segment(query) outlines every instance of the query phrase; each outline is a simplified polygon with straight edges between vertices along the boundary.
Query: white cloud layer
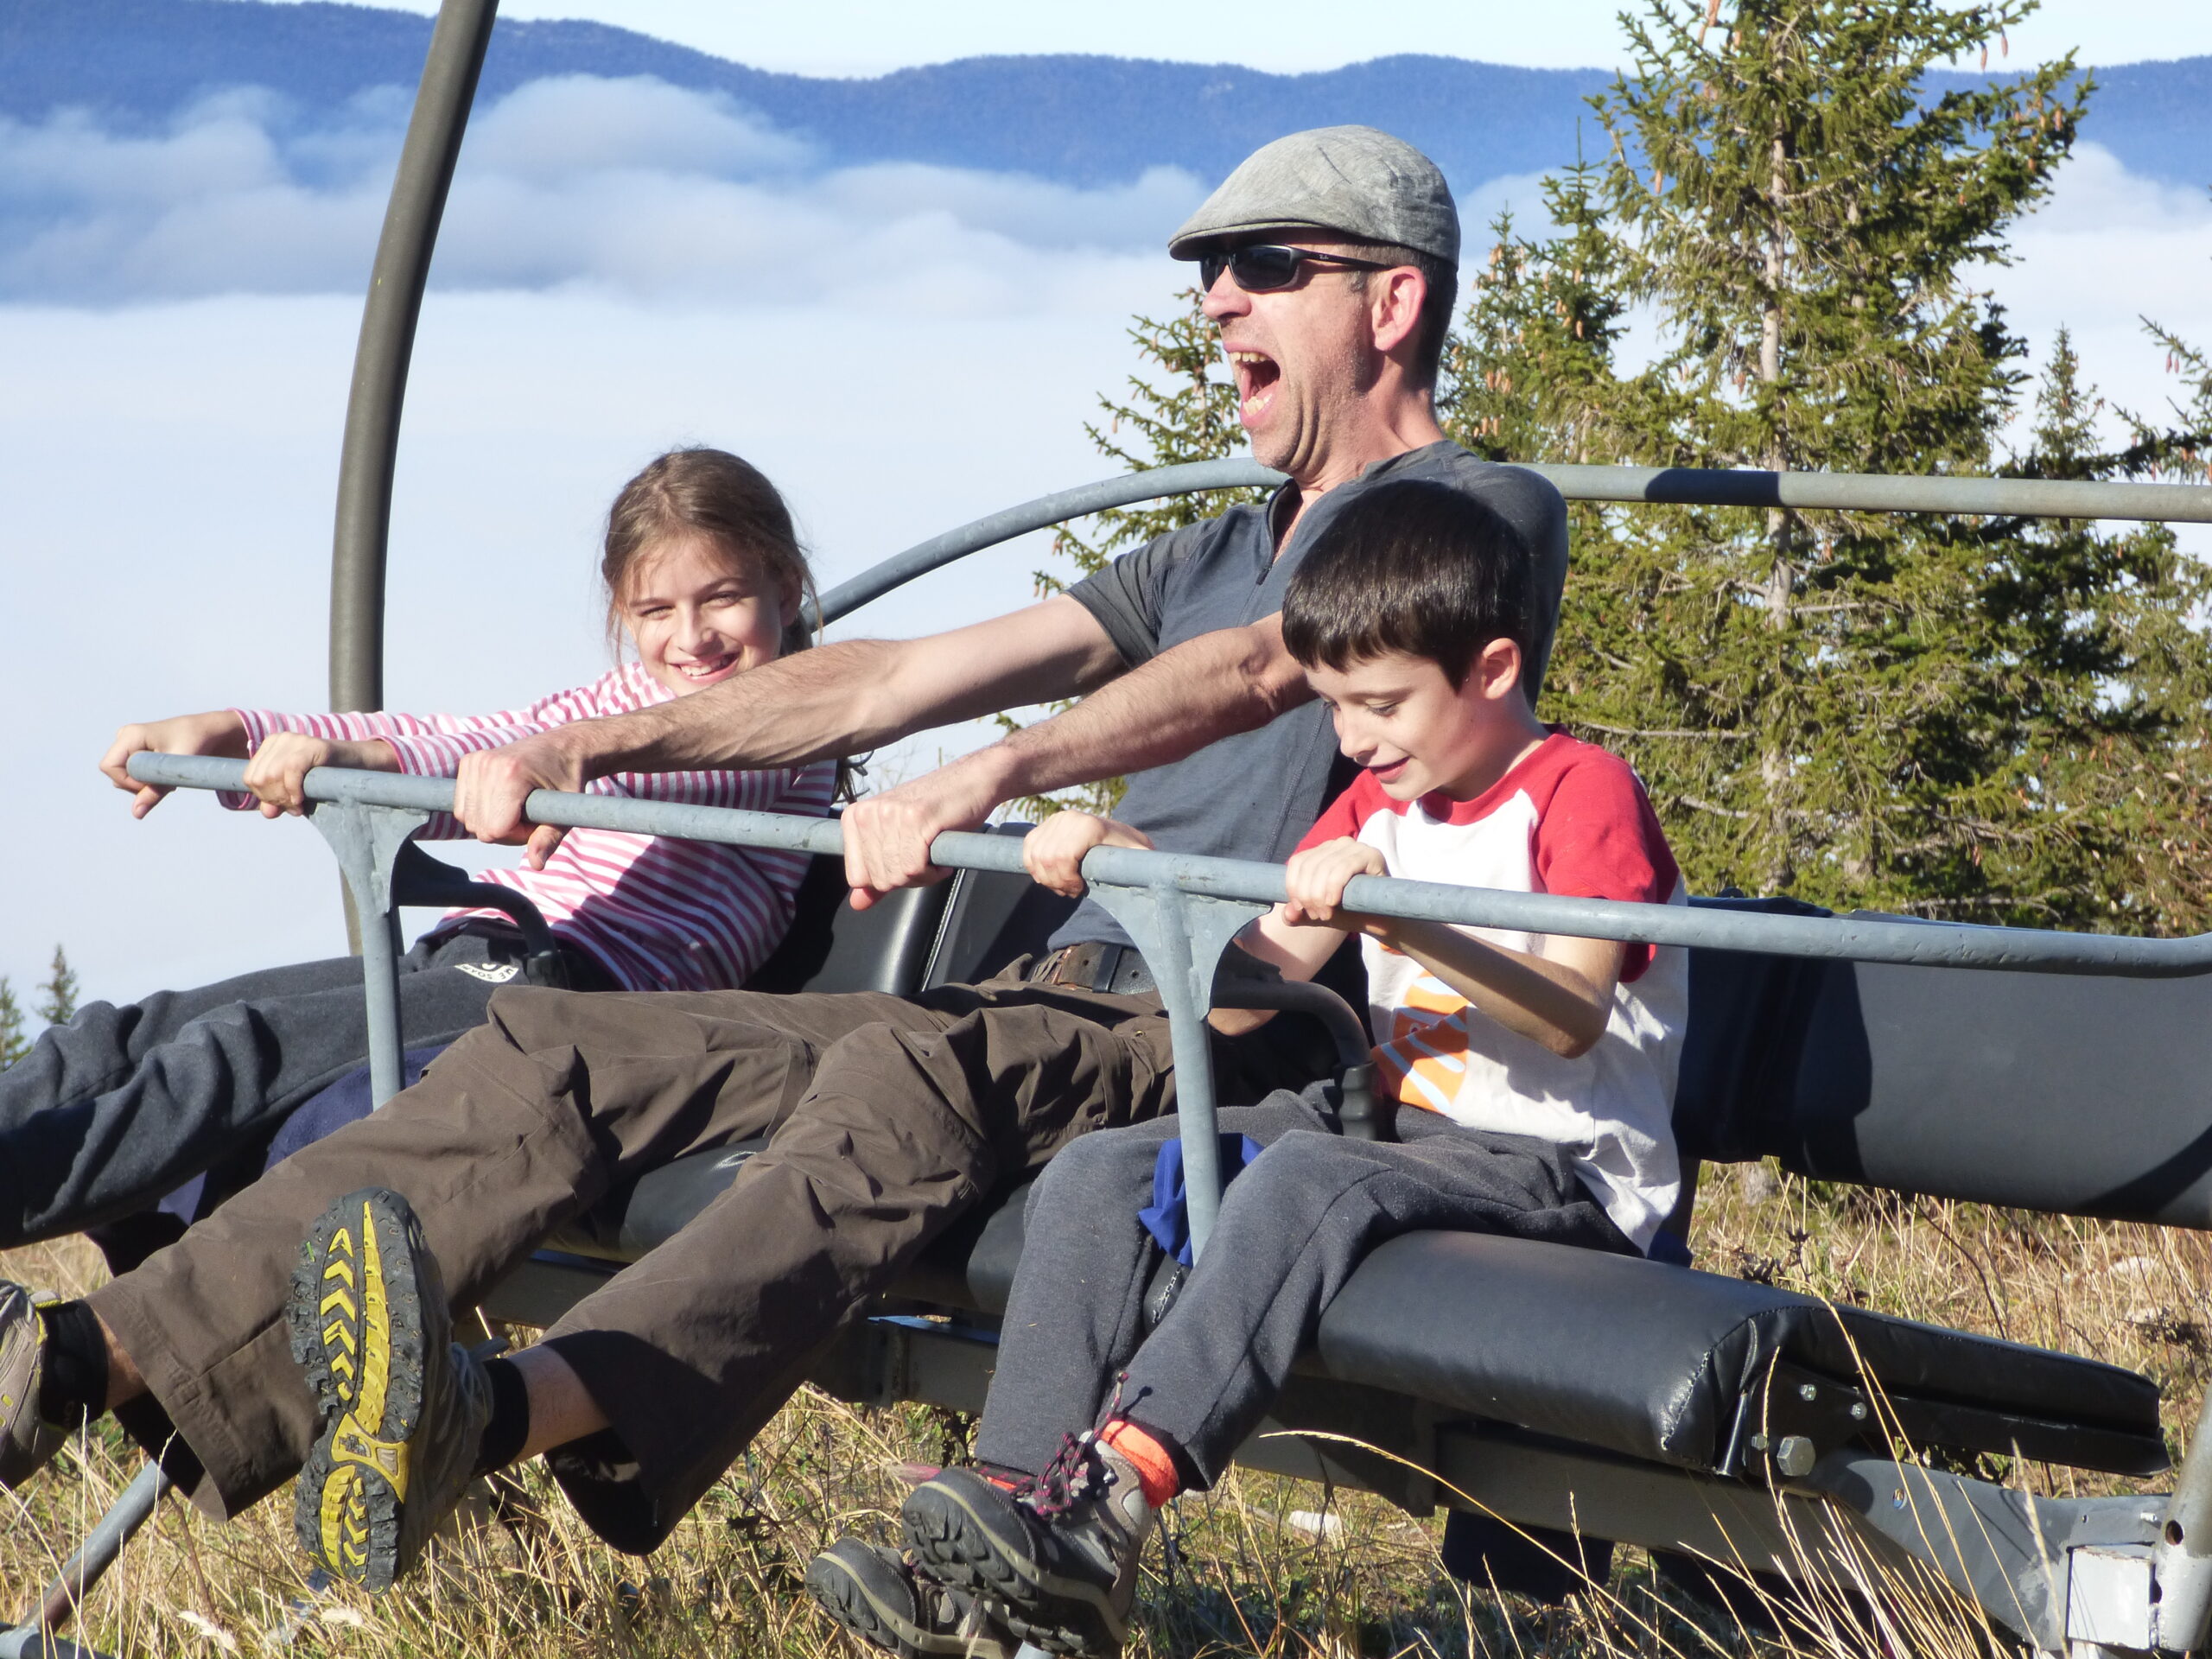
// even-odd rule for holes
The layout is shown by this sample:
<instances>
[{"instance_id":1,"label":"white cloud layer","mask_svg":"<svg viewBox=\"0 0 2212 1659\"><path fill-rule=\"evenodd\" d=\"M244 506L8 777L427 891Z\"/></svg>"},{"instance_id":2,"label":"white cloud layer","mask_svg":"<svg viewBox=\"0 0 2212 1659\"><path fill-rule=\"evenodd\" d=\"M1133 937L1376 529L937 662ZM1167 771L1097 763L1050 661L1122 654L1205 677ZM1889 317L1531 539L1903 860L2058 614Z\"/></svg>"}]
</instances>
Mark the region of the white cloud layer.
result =
<instances>
[{"instance_id":1,"label":"white cloud layer","mask_svg":"<svg viewBox=\"0 0 2212 1659\"><path fill-rule=\"evenodd\" d=\"M2158 352L2143 334L2145 320L2158 322L2204 346L2212 347L2212 202L2202 190L2178 188L2131 174L2107 150L2084 144L2059 174L2051 197L2021 226L2012 239L2014 264L1988 273L1987 281L2041 365L2059 327L2069 329L2088 372L2110 401L2153 418L2164 410L2172 390Z\"/></svg>"},{"instance_id":2,"label":"white cloud layer","mask_svg":"<svg viewBox=\"0 0 2212 1659\"><path fill-rule=\"evenodd\" d=\"M635 297L711 303L890 302L1000 313L1049 307L1072 274L1047 254L1074 250L1151 257L1205 193L1190 174L1162 167L1127 185L1086 190L1033 179L910 163L825 169L812 149L728 99L645 79L577 77L533 81L488 107L472 123L445 219L432 280L452 289L583 288ZM74 111L35 124L0 121L0 299L103 305L241 293L358 292L365 279L405 122L404 99L372 93L315 124L272 93L247 89L195 104L157 135L115 134Z\"/></svg>"}]
</instances>

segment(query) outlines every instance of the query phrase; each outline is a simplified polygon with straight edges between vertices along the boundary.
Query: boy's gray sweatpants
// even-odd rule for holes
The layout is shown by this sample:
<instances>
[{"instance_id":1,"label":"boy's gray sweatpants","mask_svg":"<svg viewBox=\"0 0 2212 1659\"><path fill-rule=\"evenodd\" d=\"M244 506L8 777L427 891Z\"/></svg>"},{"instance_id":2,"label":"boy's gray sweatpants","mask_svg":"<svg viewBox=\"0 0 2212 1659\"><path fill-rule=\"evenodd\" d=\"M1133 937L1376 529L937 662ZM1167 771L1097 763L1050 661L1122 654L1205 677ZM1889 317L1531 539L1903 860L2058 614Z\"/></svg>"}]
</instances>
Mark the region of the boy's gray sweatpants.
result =
<instances>
[{"instance_id":1,"label":"boy's gray sweatpants","mask_svg":"<svg viewBox=\"0 0 2212 1659\"><path fill-rule=\"evenodd\" d=\"M1067 1435L1100 1425L1122 1371L1121 1413L1185 1454L1185 1478L1211 1484L1266 1413L1329 1302L1369 1251L1398 1234L1426 1229L1504 1233L1623 1253L1635 1249L1578 1179L1564 1150L1552 1142L1467 1129L1415 1108L1398 1112L1398 1144L1342 1139L1318 1089L1300 1096L1280 1090L1256 1106L1220 1111L1221 1131L1247 1135L1267 1149L1230 1184L1206 1249L1155 1332L1145 1337L1141 1303L1161 1253L1136 1217L1150 1198L1158 1148L1179 1128L1174 1117L1085 1136L1060 1151L1033 1186L1025 1214L1024 1246L976 1450L980 1461L1034 1473L1045 1469Z\"/></svg>"},{"instance_id":2,"label":"boy's gray sweatpants","mask_svg":"<svg viewBox=\"0 0 2212 1659\"><path fill-rule=\"evenodd\" d=\"M272 1131L297 1106L367 1060L368 1042L359 959L346 957L256 971L194 990L156 993L135 1005L87 1004L67 1025L48 1028L22 1059L0 1072L0 1249L84 1230L143 1208ZM422 941L402 958L399 997L403 1040L411 1047L446 1044L483 1021L489 997L502 983L519 981L520 947L494 925L464 926ZM610 983L596 962L569 950L570 969L597 984Z\"/></svg>"}]
</instances>

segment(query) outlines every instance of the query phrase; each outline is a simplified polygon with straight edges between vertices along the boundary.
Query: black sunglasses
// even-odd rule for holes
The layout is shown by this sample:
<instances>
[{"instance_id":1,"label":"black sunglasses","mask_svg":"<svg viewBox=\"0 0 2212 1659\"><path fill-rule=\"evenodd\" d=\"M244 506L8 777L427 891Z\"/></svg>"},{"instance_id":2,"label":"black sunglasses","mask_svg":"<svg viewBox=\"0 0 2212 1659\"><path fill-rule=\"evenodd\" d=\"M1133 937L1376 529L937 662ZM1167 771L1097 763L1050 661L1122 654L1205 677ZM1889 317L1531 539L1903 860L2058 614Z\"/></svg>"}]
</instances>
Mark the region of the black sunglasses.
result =
<instances>
[{"instance_id":1,"label":"black sunglasses","mask_svg":"<svg viewBox=\"0 0 2212 1659\"><path fill-rule=\"evenodd\" d=\"M1300 277L1302 267L1310 263L1373 270L1391 268L1379 262L1281 245L1254 245L1204 254L1198 262L1202 289L1210 293L1225 270L1231 275L1238 288L1249 293L1281 290L1294 284Z\"/></svg>"}]
</instances>

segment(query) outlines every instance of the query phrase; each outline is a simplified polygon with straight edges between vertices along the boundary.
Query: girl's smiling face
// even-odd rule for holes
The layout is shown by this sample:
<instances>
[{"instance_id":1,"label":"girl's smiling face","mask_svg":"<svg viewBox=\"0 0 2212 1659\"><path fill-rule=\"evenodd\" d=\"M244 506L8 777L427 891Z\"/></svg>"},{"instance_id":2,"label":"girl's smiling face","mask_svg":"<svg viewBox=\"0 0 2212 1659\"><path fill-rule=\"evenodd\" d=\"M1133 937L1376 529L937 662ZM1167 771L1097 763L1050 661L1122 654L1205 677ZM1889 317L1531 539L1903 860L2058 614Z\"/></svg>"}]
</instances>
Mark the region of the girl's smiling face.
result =
<instances>
[{"instance_id":1,"label":"girl's smiling face","mask_svg":"<svg viewBox=\"0 0 2212 1659\"><path fill-rule=\"evenodd\" d=\"M677 696L697 690L777 658L785 631L798 615L801 597L770 582L758 560L731 550L714 537L695 533L666 538L638 556L615 609L646 671Z\"/></svg>"}]
</instances>

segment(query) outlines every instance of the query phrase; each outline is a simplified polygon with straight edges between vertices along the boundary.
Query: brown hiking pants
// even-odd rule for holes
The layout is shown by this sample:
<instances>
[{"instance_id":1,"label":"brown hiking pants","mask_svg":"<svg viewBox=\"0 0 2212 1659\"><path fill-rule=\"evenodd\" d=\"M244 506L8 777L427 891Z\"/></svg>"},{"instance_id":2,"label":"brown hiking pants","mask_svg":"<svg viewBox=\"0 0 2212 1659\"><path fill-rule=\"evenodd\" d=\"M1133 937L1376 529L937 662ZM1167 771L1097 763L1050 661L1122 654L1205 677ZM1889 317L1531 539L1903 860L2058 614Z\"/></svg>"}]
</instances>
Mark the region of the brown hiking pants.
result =
<instances>
[{"instance_id":1,"label":"brown hiking pants","mask_svg":"<svg viewBox=\"0 0 2212 1659\"><path fill-rule=\"evenodd\" d=\"M204 1473L189 1482L194 1502L217 1517L232 1515L296 1473L318 1428L302 1374L290 1358L283 1313L300 1239L329 1203L362 1185L392 1187L414 1205L454 1306L470 1306L522 1262L545 1235L627 1179L683 1155L767 1133L771 1141L690 1226L576 1305L548 1333L613 1425L550 1460L580 1511L611 1544L637 1552L656 1546L782 1402L854 1303L883 1288L946 1223L999 1183L1038 1166L1077 1135L1173 1110L1173 1054L1159 1000L1028 983L1010 974L982 985L941 987L908 1000L884 995L626 994L503 988L490 1001L487 1022L454 1044L415 1089L287 1160L167 1249L91 1297ZM1214 1040L1222 1097L1234 1101L1311 1079L1318 1055L1280 1020L1244 1039Z\"/></svg>"}]
</instances>

